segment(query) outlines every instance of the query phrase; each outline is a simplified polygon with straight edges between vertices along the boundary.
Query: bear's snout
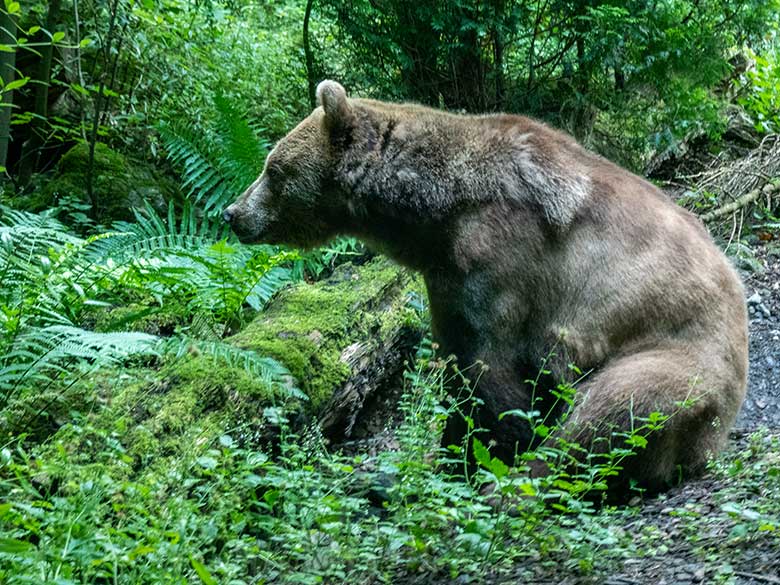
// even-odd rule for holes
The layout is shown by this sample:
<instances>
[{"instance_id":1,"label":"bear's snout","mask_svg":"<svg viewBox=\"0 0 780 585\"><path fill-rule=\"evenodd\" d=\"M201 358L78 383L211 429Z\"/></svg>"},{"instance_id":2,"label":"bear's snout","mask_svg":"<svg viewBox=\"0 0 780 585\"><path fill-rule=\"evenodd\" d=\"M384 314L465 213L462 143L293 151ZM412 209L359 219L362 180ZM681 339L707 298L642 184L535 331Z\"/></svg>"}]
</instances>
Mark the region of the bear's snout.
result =
<instances>
[{"instance_id":1,"label":"bear's snout","mask_svg":"<svg viewBox=\"0 0 780 585\"><path fill-rule=\"evenodd\" d=\"M240 200L225 208L222 213L222 218L230 227L234 234L238 237L239 241L245 244L252 244L267 240L267 222L265 221L266 215L257 209L247 209L247 206Z\"/></svg>"},{"instance_id":2,"label":"bear's snout","mask_svg":"<svg viewBox=\"0 0 780 585\"><path fill-rule=\"evenodd\" d=\"M235 205L230 205L222 212L222 217L225 222L229 224L231 223L235 213Z\"/></svg>"},{"instance_id":3,"label":"bear's snout","mask_svg":"<svg viewBox=\"0 0 780 585\"><path fill-rule=\"evenodd\" d=\"M233 203L224 209L222 213L222 219L229 224L233 232L238 236L239 240L245 243L254 237L253 231L247 223L247 219L241 211L237 203Z\"/></svg>"}]
</instances>

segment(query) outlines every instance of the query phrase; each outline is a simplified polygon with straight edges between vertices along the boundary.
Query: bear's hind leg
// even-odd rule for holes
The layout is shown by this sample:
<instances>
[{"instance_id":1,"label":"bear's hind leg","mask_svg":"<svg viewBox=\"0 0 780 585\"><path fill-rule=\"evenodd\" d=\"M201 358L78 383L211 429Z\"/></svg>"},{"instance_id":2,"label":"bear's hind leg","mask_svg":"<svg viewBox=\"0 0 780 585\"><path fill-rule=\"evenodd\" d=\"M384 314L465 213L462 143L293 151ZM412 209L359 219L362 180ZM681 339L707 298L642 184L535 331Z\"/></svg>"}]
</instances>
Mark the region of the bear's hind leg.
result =
<instances>
[{"instance_id":1,"label":"bear's hind leg","mask_svg":"<svg viewBox=\"0 0 780 585\"><path fill-rule=\"evenodd\" d=\"M705 364L699 356L708 356L706 350L696 351L690 348L652 349L614 359L582 384L579 389L573 410L562 425L559 436L577 443L591 453L604 453L616 448L626 448L626 432L640 435L648 441L646 447L635 447L635 454L622 460L620 477L610 487L612 492L624 490L633 479L640 487L653 491L666 488L679 478L696 474L703 469L708 458L722 447L744 396L744 380L738 369L723 362ZM657 412L669 417L659 430L651 431L641 428L650 415ZM577 457L581 462L587 455L581 452Z\"/></svg>"}]
</instances>

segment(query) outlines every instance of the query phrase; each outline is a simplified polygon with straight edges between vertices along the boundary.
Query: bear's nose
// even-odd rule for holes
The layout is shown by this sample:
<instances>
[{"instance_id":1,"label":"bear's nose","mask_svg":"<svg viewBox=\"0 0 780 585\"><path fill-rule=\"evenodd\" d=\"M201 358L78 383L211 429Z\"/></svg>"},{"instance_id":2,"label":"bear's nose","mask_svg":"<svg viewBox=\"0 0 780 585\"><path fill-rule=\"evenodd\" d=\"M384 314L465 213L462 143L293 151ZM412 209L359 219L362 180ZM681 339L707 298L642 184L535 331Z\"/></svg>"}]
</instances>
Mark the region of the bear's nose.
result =
<instances>
[{"instance_id":1,"label":"bear's nose","mask_svg":"<svg viewBox=\"0 0 780 585\"><path fill-rule=\"evenodd\" d=\"M234 214L234 210L232 205L231 205L223 211L222 217L225 222L230 223L233 218Z\"/></svg>"}]
</instances>

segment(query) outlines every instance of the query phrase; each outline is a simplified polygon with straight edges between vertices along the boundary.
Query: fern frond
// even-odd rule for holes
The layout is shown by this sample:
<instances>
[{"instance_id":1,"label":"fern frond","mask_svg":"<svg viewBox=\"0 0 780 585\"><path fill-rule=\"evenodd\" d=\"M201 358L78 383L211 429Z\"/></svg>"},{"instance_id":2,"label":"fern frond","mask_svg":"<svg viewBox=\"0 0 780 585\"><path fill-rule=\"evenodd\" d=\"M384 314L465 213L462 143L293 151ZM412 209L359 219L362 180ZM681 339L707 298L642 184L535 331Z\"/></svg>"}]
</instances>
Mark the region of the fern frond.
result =
<instances>
[{"instance_id":1,"label":"fern frond","mask_svg":"<svg viewBox=\"0 0 780 585\"><path fill-rule=\"evenodd\" d=\"M53 217L51 212L35 213L14 209L0 204L0 225L8 227L23 227L34 228L62 233L66 232L65 226L55 218Z\"/></svg>"},{"instance_id":2,"label":"fern frond","mask_svg":"<svg viewBox=\"0 0 780 585\"><path fill-rule=\"evenodd\" d=\"M181 167L183 185L192 201L201 206L209 216L214 217L254 180L261 171L270 146L257 132L255 127L248 122L245 109L220 93L214 97L218 118L212 130L214 140L203 140L203 131L192 124L180 123L161 123L158 130L167 151L169 160Z\"/></svg>"},{"instance_id":3,"label":"fern frond","mask_svg":"<svg viewBox=\"0 0 780 585\"><path fill-rule=\"evenodd\" d=\"M206 217L198 219L191 205L185 205L182 210L180 219L176 221L173 203L169 202L167 223L162 221L151 206L147 202L142 210L133 210L136 222L114 222L113 231L93 240L89 253L90 257L97 260L109 259L118 264L141 258L164 257L172 253L176 254L191 251L196 254L216 241L230 236L230 229L222 222L213 221Z\"/></svg>"},{"instance_id":4,"label":"fern frond","mask_svg":"<svg viewBox=\"0 0 780 585\"><path fill-rule=\"evenodd\" d=\"M0 391L6 398L17 389L23 386L29 386L37 382L48 382L58 375L67 373L66 364L89 363L93 369L117 363L133 355L159 355L159 338L144 333L126 332L99 333L76 327L63 325L56 325L47 327L36 327L19 336L10 351L4 354L0 362Z\"/></svg>"},{"instance_id":5,"label":"fern frond","mask_svg":"<svg viewBox=\"0 0 780 585\"><path fill-rule=\"evenodd\" d=\"M269 150L270 144L259 136L249 122L246 110L219 92L215 97L215 104L218 115L218 140L221 148L218 154L221 167L229 170L234 182L245 187L253 182L261 172Z\"/></svg>"}]
</instances>

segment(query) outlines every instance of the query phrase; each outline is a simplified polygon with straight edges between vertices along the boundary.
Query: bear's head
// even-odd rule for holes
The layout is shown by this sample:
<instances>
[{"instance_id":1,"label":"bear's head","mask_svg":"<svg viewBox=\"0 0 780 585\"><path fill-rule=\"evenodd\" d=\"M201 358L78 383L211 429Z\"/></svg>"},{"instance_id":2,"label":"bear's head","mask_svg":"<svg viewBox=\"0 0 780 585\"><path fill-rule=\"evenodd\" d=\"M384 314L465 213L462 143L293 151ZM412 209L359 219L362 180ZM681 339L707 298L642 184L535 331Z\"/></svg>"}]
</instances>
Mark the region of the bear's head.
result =
<instances>
[{"instance_id":1,"label":"bear's head","mask_svg":"<svg viewBox=\"0 0 780 585\"><path fill-rule=\"evenodd\" d=\"M354 116L344 88L334 81L324 81L319 84L316 94L319 106L304 120L277 144L267 157L263 171L255 182L232 204L224 210L223 216L243 243L289 244L306 248L319 245L338 234L345 211L343 195L332 179L340 140L347 133Z\"/></svg>"}]
</instances>

